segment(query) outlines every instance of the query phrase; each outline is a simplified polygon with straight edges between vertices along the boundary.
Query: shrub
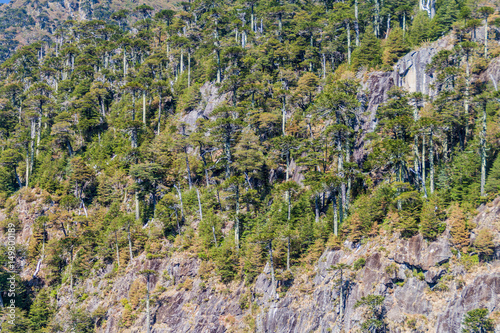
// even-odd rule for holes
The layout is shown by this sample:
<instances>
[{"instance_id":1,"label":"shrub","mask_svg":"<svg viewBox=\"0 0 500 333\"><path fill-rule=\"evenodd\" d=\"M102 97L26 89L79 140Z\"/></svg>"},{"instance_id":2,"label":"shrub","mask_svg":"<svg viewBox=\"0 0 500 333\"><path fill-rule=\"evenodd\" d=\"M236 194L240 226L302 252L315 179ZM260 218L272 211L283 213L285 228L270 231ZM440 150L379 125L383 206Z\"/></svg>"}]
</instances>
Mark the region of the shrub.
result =
<instances>
[{"instance_id":1,"label":"shrub","mask_svg":"<svg viewBox=\"0 0 500 333\"><path fill-rule=\"evenodd\" d=\"M479 254L484 261L494 253L494 248L492 231L485 229L481 229L479 233L474 242L474 246Z\"/></svg>"},{"instance_id":2,"label":"shrub","mask_svg":"<svg viewBox=\"0 0 500 333\"><path fill-rule=\"evenodd\" d=\"M357 260L353 263L353 268L354 270L358 270L362 269L365 265L366 264L366 260L365 258L361 258Z\"/></svg>"},{"instance_id":3,"label":"shrub","mask_svg":"<svg viewBox=\"0 0 500 333\"><path fill-rule=\"evenodd\" d=\"M468 271L470 270L479 263L479 259L478 255L462 255L460 261L466 270Z\"/></svg>"}]
</instances>

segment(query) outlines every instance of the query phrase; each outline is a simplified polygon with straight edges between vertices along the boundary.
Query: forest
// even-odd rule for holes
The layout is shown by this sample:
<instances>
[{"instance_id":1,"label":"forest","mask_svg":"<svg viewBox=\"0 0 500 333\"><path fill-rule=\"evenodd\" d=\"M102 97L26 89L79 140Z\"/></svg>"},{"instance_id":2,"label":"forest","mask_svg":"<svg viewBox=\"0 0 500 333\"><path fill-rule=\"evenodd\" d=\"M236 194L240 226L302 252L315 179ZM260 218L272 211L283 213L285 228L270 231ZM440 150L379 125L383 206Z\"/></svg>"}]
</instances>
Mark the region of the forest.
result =
<instances>
[{"instance_id":1,"label":"forest","mask_svg":"<svg viewBox=\"0 0 500 333\"><path fill-rule=\"evenodd\" d=\"M27 246L16 246L16 250L39 283L35 286L24 283L18 275L18 321L10 332L57 332L61 329L52 321L57 308L49 302L63 285L76 286L102 267L113 265L113 274L119 275L135 257L144 252L149 260L166 256L161 244L168 244L169 252L189 251L214 271L222 283L240 280L250 285L268 264L274 281L293 280L293 267L310 267L326 249L341 248L345 243L362 244L376 235L392 235L406 240L418 234L430 242L449 232L453 251L479 263L494 260L493 232L483 230L471 239L476 208L495 199L500 189L499 95L495 81L480 82L476 79L500 54L500 18L496 7L474 0L387 0L361 1L197 0L175 4L175 9L156 10L143 4L132 10L120 10L98 20L64 21L47 40L21 46L0 65L0 206L7 214L0 227L6 232L11 223L20 231L23 223L13 212L21 197L27 202L39 200L48 208L33 217L33 233ZM363 83L370 71L389 72L404 54L442 38L450 38L452 46L437 53L424 71L435 77L432 97L393 86L377 109L372 129L368 124L366 92ZM101 313L73 312L72 319L78 332L92 332ZM8 270L0 269L0 289L7 290ZM0 261L5 268L8 257L3 253Z\"/></svg>"}]
</instances>

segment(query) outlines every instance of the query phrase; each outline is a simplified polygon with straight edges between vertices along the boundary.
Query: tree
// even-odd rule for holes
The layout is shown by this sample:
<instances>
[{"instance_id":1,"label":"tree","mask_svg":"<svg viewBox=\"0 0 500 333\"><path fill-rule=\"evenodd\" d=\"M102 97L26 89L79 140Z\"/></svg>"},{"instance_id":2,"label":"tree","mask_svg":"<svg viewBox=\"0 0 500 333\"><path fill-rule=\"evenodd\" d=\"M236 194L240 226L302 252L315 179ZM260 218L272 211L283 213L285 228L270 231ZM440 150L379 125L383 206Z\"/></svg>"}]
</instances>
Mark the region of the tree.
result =
<instances>
[{"instance_id":1,"label":"tree","mask_svg":"<svg viewBox=\"0 0 500 333\"><path fill-rule=\"evenodd\" d=\"M357 69L362 66L365 66L370 69L375 67L381 63L382 53L380 45L380 41L376 37L372 28L368 27L361 41L360 47L355 50L353 54L353 58L352 67Z\"/></svg>"},{"instance_id":2,"label":"tree","mask_svg":"<svg viewBox=\"0 0 500 333\"><path fill-rule=\"evenodd\" d=\"M467 227L466 220L465 216L462 210L457 203L456 203L451 206L450 216L449 214L450 233L452 238L452 242L454 246L461 250L465 252L470 244L470 233Z\"/></svg>"},{"instance_id":3,"label":"tree","mask_svg":"<svg viewBox=\"0 0 500 333\"><path fill-rule=\"evenodd\" d=\"M390 31L389 35L386 41L382 56L382 60L385 65L392 66L400 57L408 52L409 48L404 39L403 32L398 26Z\"/></svg>"},{"instance_id":4,"label":"tree","mask_svg":"<svg viewBox=\"0 0 500 333\"><path fill-rule=\"evenodd\" d=\"M488 230L486 229L481 229L476 237L473 244L477 251L479 253L483 260L487 260L494 252L493 234Z\"/></svg>"},{"instance_id":5,"label":"tree","mask_svg":"<svg viewBox=\"0 0 500 333\"><path fill-rule=\"evenodd\" d=\"M431 22L428 15L425 11L419 11L415 17L412 25L410 29L408 38L409 38L410 43L414 45L418 45L422 42L430 38L431 30Z\"/></svg>"},{"instance_id":6,"label":"tree","mask_svg":"<svg viewBox=\"0 0 500 333\"><path fill-rule=\"evenodd\" d=\"M495 11L495 9L491 7L486 6L482 6L484 7L479 8L479 12L482 17L484 18L485 22L484 42L484 57L487 57L488 51L488 20L489 16L493 14Z\"/></svg>"},{"instance_id":7,"label":"tree","mask_svg":"<svg viewBox=\"0 0 500 333\"><path fill-rule=\"evenodd\" d=\"M157 272L156 271L147 269L148 270L142 270L138 273L142 275L146 278L147 293L146 296L146 320L147 332L149 333L151 332L151 328L150 307L150 281L151 277L156 276Z\"/></svg>"},{"instance_id":8,"label":"tree","mask_svg":"<svg viewBox=\"0 0 500 333\"><path fill-rule=\"evenodd\" d=\"M496 193L500 192L500 156L497 156L494 161L492 166L489 171L488 174L487 180L485 184L485 191L489 193Z\"/></svg>"},{"instance_id":9,"label":"tree","mask_svg":"<svg viewBox=\"0 0 500 333\"><path fill-rule=\"evenodd\" d=\"M74 196L80 200L80 207L84 209L86 217L88 217L87 209L84 201L85 195L84 190L92 186L95 179L95 175L93 171L86 164L81 157L76 157L72 159L71 164L72 167L71 180L74 185Z\"/></svg>"},{"instance_id":10,"label":"tree","mask_svg":"<svg viewBox=\"0 0 500 333\"><path fill-rule=\"evenodd\" d=\"M137 197L136 204L136 219L139 219L138 213L139 211L139 196L144 197L148 192L151 196L153 216L154 218L156 211L156 205L158 201L158 195L157 191L161 180L164 175L164 171L161 165L157 163L142 163L133 165L130 169L130 174L135 181L134 192Z\"/></svg>"},{"instance_id":11,"label":"tree","mask_svg":"<svg viewBox=\"0 0 500 333\"><path fill-rule=\"evenodd\" d=\"M41 330L47 326L54 311L50 304L50 300L47 288L43 288L38 294L34 302L30 308L29 317L30 322L30 326L33 331L37 331Z\"/></svg>"},{"instance_id":12,"label":"tree","mask_svg":"<svg viewBox=\"0 0 500 333\"><path fill-rule=\"evenodd\" d=\"M420 231L422 235L425 239L431 240L435 240L441 227L440 216L440 204L438 200L434 195L426 201L424 201L420 215Z\"/></svg>"},{"instance_id":13,"label":"tree","mask_svg":"<svg viewBox=\"0 0 500 333\"><path fill-rule=\"evenodd\" d=\"M464 328L462 330L463 333L485 333L494 332L494 324L492 319L488 318L488 309L484 308L479 308L467 312L467 313L464 317L463 324Z\"/></svg>"},{"instance_id":14,"label":"tree","mask_svg":"<svg viewBox=\"0 0 500 333\"><path fill-rule=\"evenodd\" d=\"M243 124L241 119L238 117L241 110L231 107L225 105L220 107L213 111L212 115L217 119L209 124L214 141L217 142L223 153L222 158L224 160L225 170L225 179L229 179L232 175L233 153L234 142Z\"/></svg>"},{"instance_id":15,"label":"tree","mask_svg":"<svg viewBox=\"0 0 500 333\"><path fill-rule=\"evenodd\" d=\"M339 301L339 315L341 326L343 321L344 317L345 306L346 292L349 288L350 279L344 279L344 271L352 269L351 268L351 266L343 263L339 263L339 264L331 266L330 270L336 270L338 275L339 273L339 278L338 282L340 286L339 291L340 300Z\"/></svg>"},{"instance_id":16,"label":"tree","mask_svg":"<svg viewBox=\"0 0 500 333\"><path fill-rule=\"evenodd\" d=\"M220 246L214 249L214 256L216 268L222 282L226 284L233 280L237 274L237 258L235 244L232 237L226 237Z\"/></svg>"},{"instance_id":17,"label":"tree","mask_svg":"<svg viewBox=\"0 0 500 333\"><path fill-rule=\"evenodd\" d=\"M72 309L70 312L71 318L69 323L72 330L76 331L74 332L90 333L94 331L94 323L91 315L81 309Z\"/></svg>"},{"instance_id":18,"label":"tree","mask_svg":"<svg viewBox=\"0 0 500 333\"><path fill-rule=\"evenodd\" d=\"M363 297L355 303L354 308L362 307L365 308L365 314L366 321L362 323L361 327L364 332L385 332L386 330L384 320L385 310L383 304L385 297L378 295L369 295Z\"/></svg>"},{"instance_id":19,"label":"tree","mask_svg":"<svg viewBox=\"0 0 500 333\"><path fill-rule=\"evenodd\" d=\"M12 149L8 149L4 151L3 151L1 155L0 156L0 165L4 166L5 167L14 174L14 178L18 185L19 189L22 188L22 184L18 174L17 171L17 167L19 163L22 159L22 155L16 150ZM26 184L24 185L28 186L27 185L28 180L26 178Z\"/></svg>"}]
</instances>

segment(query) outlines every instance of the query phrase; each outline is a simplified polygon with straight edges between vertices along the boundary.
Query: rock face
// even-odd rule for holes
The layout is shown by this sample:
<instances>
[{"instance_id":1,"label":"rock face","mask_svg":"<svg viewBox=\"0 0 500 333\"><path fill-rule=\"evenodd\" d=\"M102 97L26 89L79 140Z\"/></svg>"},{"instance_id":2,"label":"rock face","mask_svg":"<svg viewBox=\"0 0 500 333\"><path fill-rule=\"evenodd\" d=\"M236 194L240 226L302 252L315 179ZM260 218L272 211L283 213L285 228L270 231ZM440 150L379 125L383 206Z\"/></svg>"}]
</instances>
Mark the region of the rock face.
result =
<instances>
[{"instance_id":1,"label":"rock face","mask_svg":"<svg viewBox=\"0 0 500 333\"><path fill-rule=\"evenodd\" d=\"M452 48L452 43L453 37L447 36L436 41L427 46L422 47L403 56L393 67L393 71L383 72L372 72L361 77L363 93L358 97L362 105L359 112L360 126L365 133L371 132L375 129L377 121L376 116L376 112L380 104L386 102L388 98L387 94L391 88L395 86L400 87L410 93L421 93L432 98L436 96L438 92L432 85L435 81L434 75L426 69L431 62L433 57L441 50ZM356 149L354 153L354 157L357 162L361 161L365 157L364 144L364 136L358 140Z\"/></svg>"},{"instance_id":2,"label":"rock face","mask_svg":"<svg viewBox=\"0 0 500 333\"><path fill-rule=\"evenodd\" d=\"M182 121L183 122L189 125L190 129L194 129L196 125L197 120L201 118L209 119L211 114L214 109L228 99L228 94L219 94L218 88L212 83L207 82L200 88L201 100L196 108L190 112L183 116Z\"/></svg>"},{"instance_id":3,"label":"rock face","mask_svg":"<svg viewBox=\"0 0 500 333\"><path fill-rule=\"evenodd\" d=\"M423 239L422 235L418 234L407 240L401 240L397 242L395 253L389 256L389 258L400 264L404 264L416 267L424 271L427 271L433 267L448 261L452 255L447 239L443 237L437 241L429 244Z\"/></svg>"},{"instance_id":4,"label":"rock face","mask_svg":"<svg viewBox=\"0 0 500 333\"><path fill-rule=\"evenodd\" d=\"M453 255L449 243L449 236L446 231L436 242L427 242L418 235L406 240L394 235L377 237L362 245L344 244L341 250L326 250L314 265L305 268L297 267L292 270L293 278L281 281L277 277L278 293L273 295L270 266L266 265L253 283L247 284L239 279L227 285L220 283L212 263L198 259L196 249L181 251L165 241L162 255L148 260L144 252L118 271L110 265L92 271L88 279L75 281L72 291L67 281L58 289L56 322L67 329L71 305L76 304L90 314L99 309L106 309L105 317L98 325L98 332L144 332L146 323L145 294L138 295L130 313L125 306L126 300L133 305L133 285L145 285L144 277L137 273L148 268L158 273L151 281L151 314L152 332L356 332L366 319L364 308L354 306L362 297L370 295L383 295L384 319L388 332L460 332L463 317L468 311L484 306L492 312L497 310L500 304L500 261L478 265L467 271L459 258ZM17 243L27 246L34 217L51 208L35 196L28 200L19 198L13 212L23 221L23 227L17 234ZM481 208L473 221L477 226L475 230L496 224L500 210L500 198ZM331 267L340 263L355 267L344 271L344 304L341 312L339 272ZM24 267L22 276L28 280L33 272L33 267ZM48 237L55 237L59 231L50 228ZM39 282L43 281L45 269L42 264ZM0 219L6 219L5 211L0 213Z\"/></svg>"},{"instance_id":5,"label":"rock face","mask_svg":"<svg viewBox=\"0 0 500 333\"><path fill-rule=\"evenodd\" d=\"M496 310L500 304L500 273L496 272L494 273L481 275L477 277L457 295L450 300L444 312L439 316L436 328L436 332L461 332L461 320L464 314L468 311L482 307L486 308L490 311Z\"/></svg>"},{"instance_id":6,"label":"rock face","mask_svg":"<svg viewBox=\"0 0 500 333\"><path fill-rule=\"evenodd\" d=\"M435 81L435 77L432 72L427 71L427 65L431 63L432 59L439 51L452 48L452 36L446 36L431 44L409 53L401 58L394 67L393 78L395 85L402 88L410 93L419 92L432 98L435 97L438 92L432 85Z\"/></svg>"},{"instance_id":7,"label":"rock face","mask_svg":"<svg viewBox=\"0 0 500 333\"><path fill-rule=\"evenodd\" d=\"M101 328L101 332L144 332L145 310L137 310L137 319L128 330L119 327L124 309L119 303L120 299L127 298L128 290L133 281L140 278L137 272L143 269L154 269L159 273L154 282L152 314L153 332L322 332L354 332L365 319L363 310L355 307L356 301L365 295L384 295L385 319L388 332L403 332L409 319L417 318L421 332L459 332L463 316L467 311L483 306L493 311L500 303L500 268L494 268L491 273L471 273L464 276L467 282L461 291L457 290L455 281L450 282L450 291L431 291L429 282L415 274L417 267L430 270L442 261L440 254L448 255L449 248L446 236L436 242L426 245L418 236L393 246L389 241L387 249L382 247L383 240L374 240L358 248L335 251L326 251L320 258L313 271L297 273L291 286L285 294L273 296L269 265L265 267L252 286L246 286L241 282L224 287L212 279L204 280L200 278L201 260L181 254L174 254L171 258L147 260L142 256L133 261L125 274L115 279L107 297L92 296L84 303L92 312L99 304L108 309L106 324ZM357 271L351 270L345 272L345 305L341 319L339 305L340 297L338 273L330 267L339 263L352 264L360 258L367 258L364 267ZM62 288L59 297L61 305L68 303L72 296L67 289ZM106 284L103 278L97 287L86 286L89 295L96 295ZM403 255L393 255L390 251L400 251L404 246L410 246ZM61 321L65 314L60 312Z\"/></svg>"}]
</instances>

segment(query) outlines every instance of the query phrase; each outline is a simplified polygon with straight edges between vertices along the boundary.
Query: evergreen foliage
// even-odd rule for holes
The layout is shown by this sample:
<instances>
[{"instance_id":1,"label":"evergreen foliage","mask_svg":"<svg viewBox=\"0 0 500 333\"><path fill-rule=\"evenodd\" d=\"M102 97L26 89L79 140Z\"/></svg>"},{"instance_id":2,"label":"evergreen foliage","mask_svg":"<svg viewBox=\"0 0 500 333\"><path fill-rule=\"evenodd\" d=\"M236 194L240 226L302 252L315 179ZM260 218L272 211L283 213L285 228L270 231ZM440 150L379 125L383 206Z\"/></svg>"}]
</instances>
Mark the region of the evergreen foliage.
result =
<instances>
[{"instance_id":1,"label":"evergreen foliage","mask_svg":"<svg viewBox=\"0 0 500 333\"><path fill-rule=\"evenodd\" d=\"M65 21L49 39L21 47L0 66L0 204L10 215L16 202L34 203L44 209L36 218L24 259L31 269L41 263L44 287L30 299L26 290L19 290L21 323L27 332L49 330L55 305L48 294L63 285L75 286L104 267L114 267L110 275L121 274L136 257L146 251L146 260L162 257L181 250L201 260L205 277L215 275L226 285L237 279L252 284L267 264L273 282L292 280L296 265L313 266L325 248L340 250L347 239L358 246L371 237L389 232L406 239L420 233L428 242L438 239L447 227L454 247L463 252L476 251L484 262L492 257L492 240L488 231L479 231L471 245L472 224L468 221L475 208L491 199L499 190L500 168L498 133L498 101L491 85L472 82L490 61L473 32L493 13L461 1L437 0L435 16L419 8L417 1L392 1L359 3L235 1L181 3L173 9L156 11L147 5L105 14L102 20ZM432 98L421 93L411 94L396 86L382 96L373 118L367 112L368 99L359 70L390 70L405 53L453 30L457 36L454 46L438 52L425 70L436 79ZM383 296L362 297L356 306L366 308L365 331L385 331ZM142 299L142 287L137 284L123 303L121 325L129 328ZM90 332L100 319L74 308L69 325L77 332ZM0 269L0 284L5 287L5 269ZM19 225L19 219L12 215L6 220ZM365 262L357 262L354 269L361 269Z\"/></svg>"}]
</instances>

